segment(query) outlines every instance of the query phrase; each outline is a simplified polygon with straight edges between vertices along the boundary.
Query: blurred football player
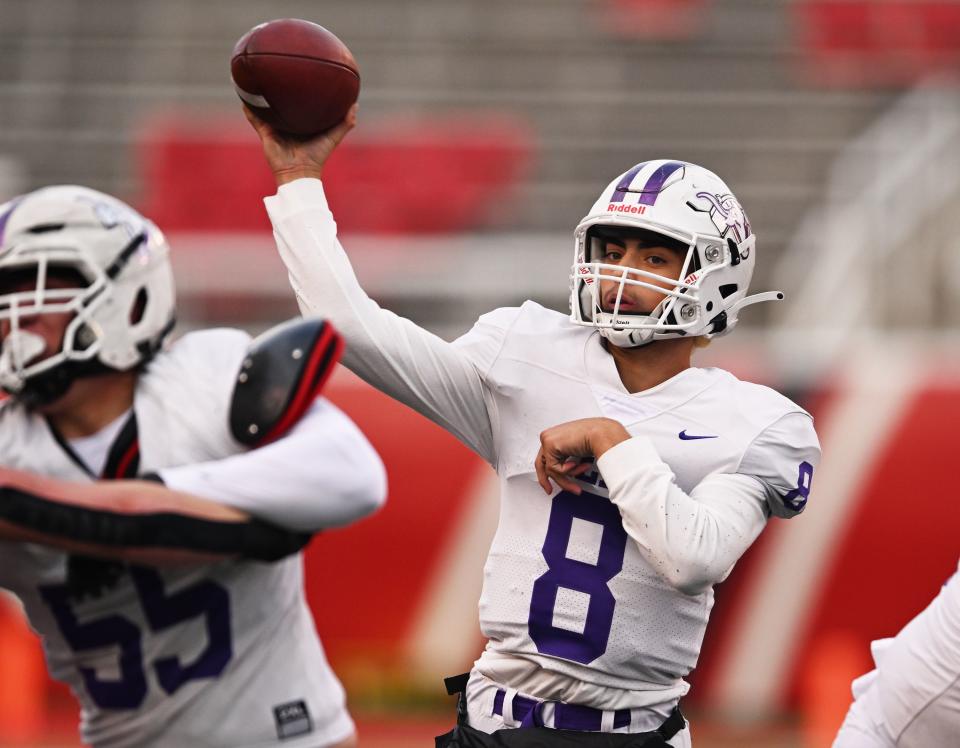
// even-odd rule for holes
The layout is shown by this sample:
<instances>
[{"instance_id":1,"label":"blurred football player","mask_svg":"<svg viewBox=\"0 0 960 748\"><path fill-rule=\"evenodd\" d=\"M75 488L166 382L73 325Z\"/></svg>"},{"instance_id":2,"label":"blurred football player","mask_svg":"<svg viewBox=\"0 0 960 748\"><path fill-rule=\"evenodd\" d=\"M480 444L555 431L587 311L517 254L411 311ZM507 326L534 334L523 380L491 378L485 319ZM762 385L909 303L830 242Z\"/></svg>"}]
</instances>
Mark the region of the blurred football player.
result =
<instances>
[{"instance_id":1,"label":"blurred football player","mask_svg":"<svg viewBox=\"0 0 960 748\"><path fill-rule=\"evenodd\" d=\"M328 665L304 597L300 550L316 530L348 523L378 508L386 492L383 465L360 431L329 402L315 398L339 354L339 338L330 325L318 319L289 322L252 342L241 330L220 329L189 333L168 347L164 344L174 320L174 289L167 244L156 227L119 200L83 187L59 186L37 190L0 208L0 383L11 395L0 407L0 583L16 593L43 642L51 675L69 684L80 702L82 740L95 747L180 748L187 746L348 746L356 744L343 690Z\"/></svg>"},{"instance_id":2,"label":"blurred football player","mask_svg":"<svg viewBox=\"0 0 960 748\"><path fill-rule=\"evenodd\" d=\"M894 638L875 641L871 647L876 669L854 681L852 690L855 699L833 744L834 748L914 748L956 745L960 739L960 570L949 579L933 602L904 627Z\"/></svg>"},{"instance_id":3,"label":"blurred football player","mask_svg":"<svg viewBox=\"0 0 960 748\"><path fill-rule=\"evenodd\" d=\"M570 317L531 302L485 314L469 332L451 344L381 308L363 292L340 245L320 180L325 159L355 122L354 110L341 126L307 143L286 140L250 114L280 189L265 203L302 312L328 315L349 342L344 363L367 381L446 428L490 463L501 478L501 516L485 568L479 616L488 645L468 676L458 726L437 745L588 745L690 745L689 731L677 705L700 650L716 583L723 580L772 515L789 518L804 509L820 450L811 417L797 405L770 389L740 381L723 370L691 367L691 355L702 340L731 331L742 307L777 295L746 296L757 252L748 219L728 187L714 174L694 164L661 160L642 162L614 180L576 228Z\"/></svg>"}]
</instances>

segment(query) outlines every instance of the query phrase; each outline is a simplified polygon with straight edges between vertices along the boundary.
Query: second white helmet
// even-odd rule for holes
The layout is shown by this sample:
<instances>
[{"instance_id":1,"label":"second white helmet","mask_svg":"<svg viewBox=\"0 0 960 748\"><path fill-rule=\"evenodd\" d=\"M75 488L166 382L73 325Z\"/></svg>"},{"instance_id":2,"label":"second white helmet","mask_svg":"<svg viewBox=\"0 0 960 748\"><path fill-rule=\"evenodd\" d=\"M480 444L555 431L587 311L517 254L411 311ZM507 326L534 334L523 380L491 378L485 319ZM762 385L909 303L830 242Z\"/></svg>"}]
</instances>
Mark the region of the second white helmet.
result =
<instances>
[{"instance_id":1,"label":"second white helmet","mask_svg":"<svg viewBox=\"0 0 960 748\"><path fill-rule=\"evenodd\" d=\"M0 207L0 278L18 278L21 290L0 294L0 318L7 321L8 330L0 357L0 385L13 394L37 402L49 401L60 394L77 377L113 370L128 370L150 359L173 326L175 298L168 244L155 225L120 200L88 188L76 186L54 186L33 191ZM18 323L27 315L72 314L59 351L40 359L44 345ZM49 287L47 279L59 274L72 280L67 286Z\"/></svg>"}]
</instances>

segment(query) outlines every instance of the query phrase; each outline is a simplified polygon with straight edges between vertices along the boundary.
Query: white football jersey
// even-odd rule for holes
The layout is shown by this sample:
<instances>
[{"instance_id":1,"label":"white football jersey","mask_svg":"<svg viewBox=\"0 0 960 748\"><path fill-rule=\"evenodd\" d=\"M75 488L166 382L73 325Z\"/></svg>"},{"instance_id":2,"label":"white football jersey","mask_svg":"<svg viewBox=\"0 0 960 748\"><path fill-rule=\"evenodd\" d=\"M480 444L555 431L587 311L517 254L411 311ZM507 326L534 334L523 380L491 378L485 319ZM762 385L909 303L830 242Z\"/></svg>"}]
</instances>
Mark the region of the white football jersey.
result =
<instances>
[{"instance_id":1,"label":"white football jersey","mask_svg":"<svg viewBox=\"0 0 960 748\"><path fill-rule=\"evenodd\" d=\"M741 474L759 479L765 485L769 512L788 517L802 508L820 452L809 414L770 388L742 382L724 370L691 368L650 390L630 395L623 388L613 360L595 331L573 326L565 316L528 301L521 309L500 309L486 316L455 345L472 359L491 394L496 415L495 450L502 495L501 516L484 571L484 584L480 604L481 626L492 652L509 652L575 679L629 691L672 688L695 666L713 600L712 587L693 595L678 592L630 537L598 469L581 477L582 495L563 492L547 497L537 482L534 466L542 430L566 421L601 416L619 420L633 436L645 436L672 471L676 486L688 495L711 474Z\"/></svg>"},{"instance_id":2,"label":"white football jersey","mask_svg":"<svg viewBox=\"0 0 960 748\"><path fill-rule=\"evenodd\" d=\"M51 675L69 684L82 705L81 730L83 741L99 748L265 747L318 748L346 738L354 729L344 707L345 695L327 662L304 597L301 554L273 563L234 561L159 569L115 564L100 565L115 572L97 593L73 595L67 585L68 554L37 545L0 542L0 585L13 591L23 603L32 626L42 637ZM230 434L228 415L233 383L250 340L246 334L232 329L191 333L157 356L139 379L134 399L135 429L125 426L112 447L108 465L139 465L138 475L166 467L215 460L246 451ZM5 466L67 480L91 480L90 476L58 441L45 421L8 400L0 409L0 460Z\"/></svg>"},{"instance_id":3,"label":"white football jersey","mask_svg":"<svg viewBox=\"0 0 960 748\"><path fill-rule=\"evenodd\" d=\"M719 369L689 369L644 392L628 394L598 331L572 324L567 316L532 303L484 315L470 332L451 344L380 307L362 289L336 236L336 227L319 180L301 179L282 186L266 203L283 261L303 312L328 317L348 342L343 362L365 380L441 425L486 459L498 471L501 487L501 516L485 567L480 609L481 627L489 641L467 689L470 720L476 717L470 694L482 678L532 696L611 710L649 707L647 717L630 722L631 732L656 726L688 688L683 678L695 665L713 600L712 584L723 579L773 514L787 518L804 509L820 450L809 414L769 388L746 383ZM582 477L583 494L543 494L533 469L543 430L572 420L601 416L618 420L634 436L600 456L595 473Z\"/></svg>"}]
</instances>

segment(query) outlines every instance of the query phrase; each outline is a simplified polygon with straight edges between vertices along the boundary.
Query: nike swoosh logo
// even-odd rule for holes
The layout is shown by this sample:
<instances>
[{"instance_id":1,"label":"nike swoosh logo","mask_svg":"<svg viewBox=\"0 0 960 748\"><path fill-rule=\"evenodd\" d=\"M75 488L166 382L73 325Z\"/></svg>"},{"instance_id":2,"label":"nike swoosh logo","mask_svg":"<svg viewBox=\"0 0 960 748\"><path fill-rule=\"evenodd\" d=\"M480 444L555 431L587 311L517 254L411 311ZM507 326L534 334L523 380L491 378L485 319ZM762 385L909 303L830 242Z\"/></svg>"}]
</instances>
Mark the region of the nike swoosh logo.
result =
<instances>
[{"instance_id":1,"label":"nike swoosh logo","mask_svg":"<svg viewBox=\"0 0 960 748\"><path fill-rule=\"evenodd\" d=\"M709 439L718 438L718 435L688 435L685 429L678 434L680 440L692 440Z\"/></svg>"}]
</instances>

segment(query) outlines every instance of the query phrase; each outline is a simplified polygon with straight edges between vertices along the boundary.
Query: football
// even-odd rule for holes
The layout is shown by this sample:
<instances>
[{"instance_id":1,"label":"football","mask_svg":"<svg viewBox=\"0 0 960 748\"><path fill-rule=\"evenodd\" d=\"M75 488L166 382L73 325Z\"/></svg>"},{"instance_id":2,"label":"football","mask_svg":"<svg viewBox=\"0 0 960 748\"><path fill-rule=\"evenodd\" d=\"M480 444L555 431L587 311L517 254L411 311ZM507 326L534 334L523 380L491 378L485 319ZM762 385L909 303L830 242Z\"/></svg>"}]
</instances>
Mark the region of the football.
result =
<instances>
[{"instance_id":1,"label":"football","mask_svg":"<svg viewBox=\"0 0 960 748\"><path fill-rule=\"evenodd\" d=\"M237 94L256 115L283 133L301 137L317 135L339 124L359 95L360 79L356 61L346 45L335 35L320 25L300 19L280 19L258 25L242 36L235 45L231 61L231 74Z\"/></svg>"}]
</instances>

